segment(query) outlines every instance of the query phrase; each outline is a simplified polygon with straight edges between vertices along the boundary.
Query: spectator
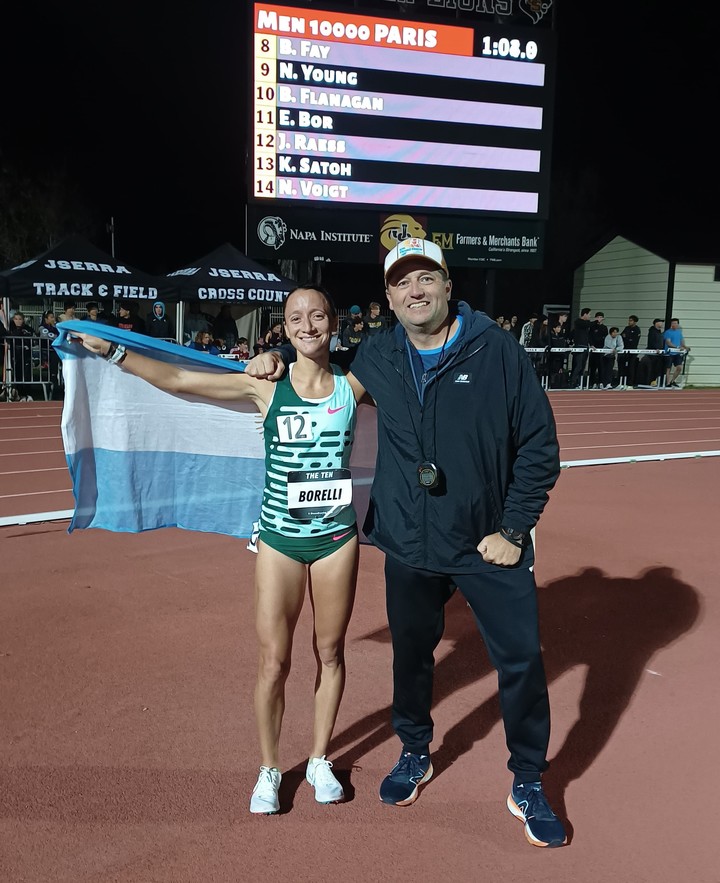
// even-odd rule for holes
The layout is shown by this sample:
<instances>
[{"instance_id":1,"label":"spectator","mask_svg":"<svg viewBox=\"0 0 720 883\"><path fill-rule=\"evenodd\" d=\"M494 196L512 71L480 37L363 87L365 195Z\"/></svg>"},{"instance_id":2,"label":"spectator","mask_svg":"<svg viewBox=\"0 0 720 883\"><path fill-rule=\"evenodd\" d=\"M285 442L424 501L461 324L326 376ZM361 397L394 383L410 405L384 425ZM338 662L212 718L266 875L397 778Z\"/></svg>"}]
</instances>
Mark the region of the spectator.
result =
<instances>
[{"instance_id":1,"label":"spectator","mask_svg":"<svg viewBox=\"0 0 720 883\"><path fill-rule=\"evenodd\" d=\"M169 340L173 339L174 333L172 325L166 314L165 304L161 301L156 301L153 305L152 317L149 322L147 328L147 333L154 338Z\"/></svg>"},{"instance_id":2,"label":"spectator","mask_svg":"<svg viewBox=\"0 0 720 883\"><path fill-rule=\"evenodd\" d=\"M553 349L562 349L567 348L568 342L564 334L563 324L557 318L550 330L550 336L549 340L550 348L550 352L548 358L548 382L549 388L555 389L567 387L567 380L565 372L565 368L567 357L567 353L553 353Z\"/></svg>"},{"instance_id":3,"label":"spectator","mask_svg":"<svg viewBox=\"0 0 720 883\"><path fill-rule=\"evenodd\" d=\"M266 343L264 336L260 336L257 340L253 347L253 355L255 356L266 352L270 349Z\"/></svg>"},{"instance_id":4,"label":"spectator","mask_svg":"<svg viewBox=\"0 0 720 883\"><path fill-rule=\"evenodd\" d=\"M222 338L229 349L234 346L238 336L237 325L235 320L232 315L231 306L228 304L223 304L218 315L215 319L212 325L212 334L214 338Z\"/></svg>"},{"instance_id":5,"label":"spectator","mask_svg":"<svg viewBox=\"0 0 720 883\"><path fill-rule=\"evenodd\" d=\"M118 316L116 322L117 327L123 330L131 331L137 333L145 333L145 324L143 319L134 314L134 304L130 301L120 300L118 307Z\"/></svg>"},{"instance_id":6,"label":"spectator","mask_svg":"<svg viewBox=\"0 0 720 883\"><path fill-rule=\"evenodd\" d=\"M63 304L63 312L58 316L57 321L58 323L77 318L75 314L76 308L76 302L72 300L65 300Z\"/></svg>"},{"instance_id":7,"label":"spectator","mask_svg":"<svg viewBox=\"0 0 720 883\"><path fill-rule=\"evenodd\" d=\"M505 319L502 324L502 329L506 331L510 332L512 331L512 327L511 320L509 319Z\"/></svg>"},{"instance_id":8,"label":"spectator","mask_svg":"<svg viewBox=\"0 0 720 883\"><path fill-rule=\"evenodd\" d=\"M239 360L249 360L250 355L247 337L241 337L236 342L234 346L230 350L230 354L235 356Z\"/></svg>"},{"instance_id":9,"label":"spectator","mask_svg":"<svg viewBox=\"0 0 720 883\"><path fill-rule=\"evenodd\" d=\"M605 340L609 332L607 327L604 323L604 314L601 310L595 313L594 321L591 323L588 333L588 339L591 350L589 356L589 386L594 389L602 388L603 360L603 354L594 350L600 350L604 348Z\"/></svg>"},{"instance_id":10,"label":"spectator","mask_svg":"<svg viewBox=\"0 0 720 883\"><path fill-rule=\"evenodd\" d=\"M46 364L50 383L50 399L57 400L62 398L60 383L60 359L52 344L59 335L55 315L52 310L48 310L43 313L39 331L40 340L41 372Z\"/></svg>"},{"instance_id":11,"label":"spectator","mask_svg":"<svg viewBox=\"0 0 720 883\"><path fill-rule=\"evenodd\" d=\"M626 384L635 388L637 387L637 377L638 355L625 353L618 358L618 362L620 377L625 379ZM621 333L624 350L631 349L637 349L639 346L641 331L637 324L639 320L637 316L631 314L628 318L628 323Z\"/></svg>"},{"instance_id":12,"label":"spectator","mask_svg":"<svg viewBox=\"0 0 720 883\"><path fill-rule=\"evenodd\" d=\"M535 325L538 318L538 313L532 313L526 323L522 327L520 335L520 342L523 347L526 348L530 347Z\"/></svg>"},{"instance_id":13,"label":"spectator","mask_svg":"<svg viewBox=\"0 0 720 883\"><path fill-rule=\"evenodd\" d=\"M364 331L367 336L371 336L385 329L387 324L385 317L380 315L381 305L375 301L369 304L368 313L364 320Z\"/></svg>"},{"instance_id":14,"label":"spectator","mask_svg":"<svg viewBox=\"0 0 720 883\"><path fill-rule=\"evenodd\" d=\"M342 334L341 343L342 347L346 350L353 350L362 342L364 335L364 324L361 316L355 316L352 325L345 327Z\"/></svg>"},{"instance_id":15,"label":"spectator","mask_svg":"<svg viewBox=\"0 0 720 883\"><path fill-rule=\"evenodd\" d=\"M342 337L345 330L349 328L353 328L357 320L362 320L362 311L359 305L352 305L340 331L340 338L342 341Z\"/></svg>"},{"instance_id":16,"label":"spectator","mask_svg":"<svg viewBox=\"0 0 720 883\"><path fill-rule=\"evenodd\" d=\"M601 386L608 390L613 388L612 380L615 363L617 355L623 351L623 340L617 326L613 326L609 330L604 342L604 349L612 351L609 353L604 353L602 357L602 367Z\"/></svg>"},{"instance_id":17,"label":"spectator","mask_svg":"<svg viewBox=\"0 0 720 883\"><path fill-rule=\"evenodd\" d=\"M499 327L502 328L505 321L505 316L501 314L496 317L496 322Z\"/></svg>"},{"instance_id":18,"label":"spectator","mask_svg":"<svg viewBox=\"0 0 720 883\"><path fill-rule=\"evenodd\" d=\"M664 359L662 353L664 349L663 320L657 317L648 331L646 349L655 350L657 354L646 354L641 358L638 370L638 377L639 385L650 386L657 386L658 380L662 373Z\"/></svg>"},{"instance_id":19,"label":"spectator","mask_svg":"<svg viewBox=\"0 0 720 883\"><path fill-rule=\"evenodd\" d=\"M185 343L194 342L198 331L209 331L214 318L200 311L200 305L196 300L189 303L183 326L183 339Z\"/></svg>"},{"instance_id":20,"label":"spectator","mask_svg":"<svg viewBox=\"0 0 720 883\"><path fill-rule=\"evenodd\" d=\"M517 315L513 315L510 320L511 328L509 328L518 341L520 337L521 327L519 324Z\"/></svg>"},{"instance_id":21,"label":"spectator","mask_svg":"<svg viewBox=\"0 0 720 883\"><path fill-rule=\"evenodd\" d=\"M31 327L26 323L24 314L17 309L12 317L6 342L9 350L12 385L10 396L10 401L33 401L31 384L33 379L32 360L32 342L33 332Z\"/></svg>"},{"instance_id":22,"label":"spectator","mask_svg":"<svg viewBox=\"0 0 720 883\"><path fill-rule=\"evenodd\" d=\"M574 353L572 357L572 369L570 379L570 387L573 389L582 388L583 378L588 359L589 335L589 331L592 323L589 318L590 312L590 308L583 308L574 323L572 333L572 346L576 348L583 347L586 351L579 353Z\"/></svg>"},{"instance_id":23,"label":"spectator","mask_svg":"<svg viewBox=\"0 0 720 883\"><path fill-rule=\"evenodd\" d=\"M666 364L666 387L680 388L677 380L682 370L685 354L691 350L686 345L681 327L677 318L672 318L669 328L665 330L663 338Z\"/></svg>"},{"instance_id":24,"label":"spectator","mask_svg":"<svg viewBox=\"0 0 720 883\"><path fill-rule=\"evenodd\" d=\"M217 337L213 341L213 345L215 346L218 355L230 355L230 349L227 344L224 338Z\"/></svg>"},{"instance_id":25,"label":"spectator","mask_svg":"<svg viewBox=\"0 0 720 883\"><path fill-rule=\"evenodd\" d=\"M276 322L268 329L263 338L266 350L275 347L281 346L285 341L282 324L281 322Z\"/></svg>"},{"instance_id":26,"label":"spectator","mask_svg":"<svg viewBox=\"0 0 720 883\"><path fill-rule=\"evenodd\" d=\"M209 331L198 331L195 336L195 340L189 344L189 348L206 352L213 355L218 355L218 348L213 344L211 335Z\"/></svg>"}]
</instances>

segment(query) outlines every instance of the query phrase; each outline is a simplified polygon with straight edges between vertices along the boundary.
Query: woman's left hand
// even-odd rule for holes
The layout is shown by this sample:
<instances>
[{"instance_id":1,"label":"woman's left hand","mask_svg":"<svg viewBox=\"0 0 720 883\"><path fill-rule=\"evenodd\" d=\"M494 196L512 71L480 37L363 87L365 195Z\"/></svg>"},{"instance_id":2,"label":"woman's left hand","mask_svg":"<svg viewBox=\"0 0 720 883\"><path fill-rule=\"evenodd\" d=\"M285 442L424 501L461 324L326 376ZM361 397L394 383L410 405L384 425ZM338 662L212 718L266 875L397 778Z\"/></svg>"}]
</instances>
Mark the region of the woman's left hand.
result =
<instances>
[{"instance_id":1,"label":"woman's left hand","mask_svg":"<svg viewBox=\"0 0 720 883\"><path fill-rule=\"evenodd\" d=\"M73 332L71 336L71 341L79 340L85 349L100 356L105 357L109 351L111 345L109 341L100 338L83 332Z\"/></svg>"}]
</instances>

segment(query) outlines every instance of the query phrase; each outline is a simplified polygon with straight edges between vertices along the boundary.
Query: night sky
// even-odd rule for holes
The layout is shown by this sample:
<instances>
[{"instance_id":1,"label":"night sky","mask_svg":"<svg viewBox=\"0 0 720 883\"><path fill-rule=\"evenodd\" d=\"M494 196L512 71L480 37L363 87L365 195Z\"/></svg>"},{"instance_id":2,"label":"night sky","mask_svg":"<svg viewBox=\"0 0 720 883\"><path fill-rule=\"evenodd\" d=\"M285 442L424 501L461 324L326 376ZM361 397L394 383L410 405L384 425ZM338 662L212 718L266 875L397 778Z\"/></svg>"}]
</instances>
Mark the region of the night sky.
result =
<instances>
[{"instance_id":1,"label":"night sky","mask_svg":"<svg viewBox=\"0 0 720 883\"><path fill-rule=\"evenodd\" d=\"M116 226L115 246L118 257L148 272L165 273L187 264L226 241L244 249L246 80L248 41L245 2L51 3L17 5L14 30L6 29L3 51L5 98L0 144L2 162L35 179L61 173L92 211L99 231L112 215ZM667 14L656 4L593 4L555 0L558 59L551 210L544 271L498 272L496 304L524 308L527 303L569 296L572 271L607 234L619 233L663 252L720 263L720 171L715 121L720 82L716 43L720 15L706 4L696 4L697 11ZM346 274L336 265L329 281L340 303L345 302L339 286L347 287L347 296L365 302L381 295L379 270L370 266ZM98 246L110 250L109 234L94 236ZM474 285L466 273L460 285Z\"/></svg>"}]
</instances>

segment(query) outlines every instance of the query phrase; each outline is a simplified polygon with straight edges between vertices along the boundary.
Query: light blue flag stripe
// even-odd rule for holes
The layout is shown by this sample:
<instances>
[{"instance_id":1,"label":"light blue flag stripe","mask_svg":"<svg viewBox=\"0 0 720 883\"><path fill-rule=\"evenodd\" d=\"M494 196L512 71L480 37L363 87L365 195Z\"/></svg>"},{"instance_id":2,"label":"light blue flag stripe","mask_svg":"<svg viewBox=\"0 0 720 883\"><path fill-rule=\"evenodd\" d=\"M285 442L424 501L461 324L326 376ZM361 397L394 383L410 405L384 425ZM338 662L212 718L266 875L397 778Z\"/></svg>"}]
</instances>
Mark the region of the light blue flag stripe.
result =
<instances>
[{"instance_id":1,"label":"light blue flag stripe","mask_svg":"<svg viewBox=\"0 0 720 883\"><path fill-rule=\"evenodd\" d=\"M259 430L259 415L245 403L216 402L166 393L96 356L67 338L75 331L98 332L98 326L83 320L61 323L61 333L55 345L62 360L66 393L62 421L63 440L77 508L68 530L91 527L123 532L140 532L166 526L249 537L259 515L265 471L263 442ZM189 370L212 371L242 370L240 365L184 347L103 325L100 336L159 359L181 365Z\"/></svg>"}]
</instances>

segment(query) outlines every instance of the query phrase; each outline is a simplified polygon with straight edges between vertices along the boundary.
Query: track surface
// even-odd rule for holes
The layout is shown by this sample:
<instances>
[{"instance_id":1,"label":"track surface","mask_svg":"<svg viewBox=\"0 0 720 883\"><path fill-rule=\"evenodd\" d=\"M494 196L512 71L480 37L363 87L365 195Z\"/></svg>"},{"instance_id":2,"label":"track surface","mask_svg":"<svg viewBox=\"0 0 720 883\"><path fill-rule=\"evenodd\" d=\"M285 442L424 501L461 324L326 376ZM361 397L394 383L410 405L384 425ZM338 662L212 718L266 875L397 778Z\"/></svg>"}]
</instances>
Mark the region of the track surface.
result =
<instances>
[{"instance_id":1,"label":"track surface","mask_svg":"<svg viewBox=\"0 0 720 883\"><path fill-rule=\"evenodd\" d=\"M348 639L349 682L330 754L350 799L344 806L317 806L302 776L310 737L313 670L308 607L298 627L283 735L283 812L277 818L253 817L246 810L258 763L252 704L256 652L252 621L253 555L233 538L168 530L134 536L82 530L68 536L63 522L1 528L0 645L0 879L20 883L243 881L447 881L528 879L551 883L618 880L636 883L718 883L714 818L702 795L714 794L719 777L714 761L720 712L718 680L720 615L712 525L717 525L720 457L564 469L538 530L538 576L543 640L554 716L547 789L572 834L569 847L553 851L533 849L504 805L509 779L494 676L469 613L457 595L449 604L446 633L437 655L434 761L436 774L412 808L396 809L380 804L376 788L400 751L389 725L391 657L384 614L382 554L362 546L358 599ZM703 413L718 426L718 396L706 393L608 393L552 393L564 454L604 438L609 412L628 426L646 407L672 407L673 425L686 428ZM42 404L0 410L1 437L46 453L12 465L25 476L10 491L44 494L52 509L65 506L57 408ZM655 441L680 447L680 432L660 439L643 419L645 454ZM596 456L630 442L613 437L594 447ZM668 413L648 417L659 431ZM701 438L720 438L720 431L704 429ZM622 418L625 398L634 405Z\"/></svg>"}]
</instances>

